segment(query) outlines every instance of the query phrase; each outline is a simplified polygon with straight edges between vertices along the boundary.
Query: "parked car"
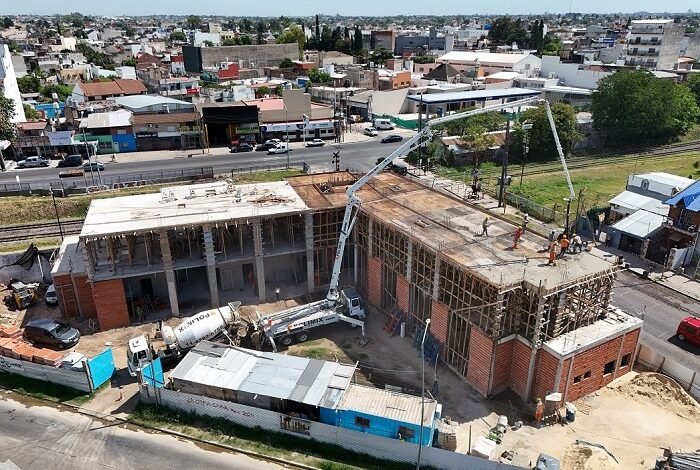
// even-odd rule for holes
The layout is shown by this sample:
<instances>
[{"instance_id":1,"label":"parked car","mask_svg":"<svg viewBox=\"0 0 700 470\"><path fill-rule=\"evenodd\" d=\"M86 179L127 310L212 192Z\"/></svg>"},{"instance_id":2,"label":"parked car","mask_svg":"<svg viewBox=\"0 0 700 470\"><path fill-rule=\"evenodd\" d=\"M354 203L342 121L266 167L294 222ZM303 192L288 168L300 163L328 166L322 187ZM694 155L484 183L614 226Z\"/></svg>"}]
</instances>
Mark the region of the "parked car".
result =
<instances>
[{"instance_id":1,"label":"parked car","mask_svg":"<svg viewBox=\"0 0 700 470\"><path fill-rule=\"evenodd\" d=\"M80 338L80 334L78 330L64 323L57 320L45 318L40 318L29 321L25 326L24 331L25 338L33 344L38 343L55 346L61 348L69 348L75 346L78 342Z\"/></svg>"},{"instance_id":2,"label":"parked car","mask_svg":"<svg viewBox=\"0 0 700 470\"><path fill-rule=\"evenodd\" d=\"M102 171L106 168L105 167L102 163L98 162L86 162L80 167L85 171Z\"/></svg>"},{"instance_id":3,"label":"parked car","mask_svg":"<svg viewBox=\"0 0 700 470\"><path fill-rule=\"evenodd\" d=\"M321 140L323 139L316 138L314 139L306 142L306 147L322 147L325 145L325 141Z\"/></svg>"},{"instance_id":4,"label":"parked car","mask_svg":"<svg viewBox=\"0 0 700 470\"><path fill-rule=\"evenodd\" d=\"M403 140L403 137L399 135L393 134L392 134L381 139L381 143L399 142Z\"/></svg>"},{"instance_id":5,"label":"parked car","mask_svg":"<svg viewBox=\"0 0 700 470\"><path fill-rule=\"evenodd\" d=\"M677 335L679 340L688 342L700 347L700 318L692 316L690 316L683 319L680 323L677 329Z\"/></svg>"},{"instance_id":6,"label":"parked car","mask_svg":"<svg viewBox=\"0 0 700 470\"><path fill-rule=\"evenodd\" d=\"M373 137L378 135L378 132L376 128L372 127L368 127L364 129L364 134Z\"/></svg>"},{"instance_id":7,"label":"parked car","mask_svg":"<svg viewBox=\"0 0 700 470\"><path fill-rule=\"evenodd\" d=\"M72 155L68 155L56 165L61 168L66 167L78 167L83 164L83 160L81 155L76 154Z\"/></svg>"},{"instance_id":8,"label":"parked car","mask_svg":"<svg viewBox=\"0 0 700 470\"><path fill-rule=\"evenodd\" d=\"M57 305L58 303L56 292L56 290L54 284L51 284L47 289L44 295L44 299L47 305Z\"/></svg>"},{"instance_id":9,"label":"parked car","mask_svg":"<svg viewBox=\"0 0 700 470\"><path fill-rule=\"evenodd\" d=\"M280 143L275 147L271 148L268 150L268 154L272 155L273 154L283 154L293 150L289 148L289 144L282 142L284 143Z\"/></svg>"},{"instance_id":10,"label":"parked car","mask_svg":"<svg viewBox=\"0 0 700 470\"><path fill-rule=\"evenodd\" d=\"M41 157L37 156L32 156L18 162L17 167L21 169L28 168L49 167L49 161Z\"/></svg>"},{"instance_id":11,"label":"parked car","mask_svg":"<svg viewBox=\"0 0 700 470\"><path fill-rule=\"evenodd\" d=\"M254 150L253 146L247 143L240 143L242 144L235 145L230 147L230 152L233 153L250 152Z\"/></svg>"},{"instance_id":12,"label":"parked car","mask_svg":"<svg viewBox=\"0 0 700 470\"><path fill-rule=\"evenodd\" d=\"M394 162L392 162L384 168L384 171L392 171L398 174L403 175L408 175L408 167ZM379 165L385 158L380 156L376 161L376 165Z\"/></svg>"}]
</instances>

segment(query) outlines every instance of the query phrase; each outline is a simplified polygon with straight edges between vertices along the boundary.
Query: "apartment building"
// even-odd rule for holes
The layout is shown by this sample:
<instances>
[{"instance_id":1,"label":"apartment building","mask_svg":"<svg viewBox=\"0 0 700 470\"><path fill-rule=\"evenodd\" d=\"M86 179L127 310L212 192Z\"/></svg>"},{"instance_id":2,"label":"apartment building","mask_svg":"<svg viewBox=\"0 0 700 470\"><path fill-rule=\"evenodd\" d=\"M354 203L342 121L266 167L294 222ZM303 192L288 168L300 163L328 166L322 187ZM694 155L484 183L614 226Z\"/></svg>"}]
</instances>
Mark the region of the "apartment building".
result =
<instances>
[{"instance_id":1,"label":"apartment building","mask_svg":"<svg viewBox=\"0 0 700 470\"><path fill-rule=\"evenodd\" d=\"M629 27L630 33L627 45L627 51L625 65L632 66L639 66L649 69L672 69L678 61L684 34L684 25L675 24L673 19L651 19L649 20L632 20Z\"/></svg>"}]
</instances>

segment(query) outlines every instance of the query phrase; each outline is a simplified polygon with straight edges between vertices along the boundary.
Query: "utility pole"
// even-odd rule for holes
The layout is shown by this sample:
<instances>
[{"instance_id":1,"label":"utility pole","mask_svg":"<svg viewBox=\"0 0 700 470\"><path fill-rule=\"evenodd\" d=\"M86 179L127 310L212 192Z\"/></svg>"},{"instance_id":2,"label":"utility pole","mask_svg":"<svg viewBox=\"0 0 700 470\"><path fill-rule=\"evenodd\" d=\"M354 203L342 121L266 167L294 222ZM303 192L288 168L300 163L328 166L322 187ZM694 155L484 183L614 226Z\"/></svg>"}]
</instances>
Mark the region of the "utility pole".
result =
<instances>
[{"instance_id":1,"label":"utility pole","mask_svg":"<svg viewBox=\"0 0 700 470\"><path fill-rule=\"evenodd\" d=\"M50 189L50 193L52 197L53 204L55 211L56 216L59 229L60 236L62 241L63 241L64 237L61 223L58 210L57 207L54 193L52 189Z\"/></svg>"},{"instance_id":2,"label":"utility pole","mask_svg":"<svg viewBox=\"0 0 700 470\"><path fill-rule=\"evenodd\" d=\"M498 207L507 207L504 200L505 194L506 180L508 173L509 144L510 128L510 118L508 118L506 126L505 148L505 152L503 160L501 176L499 195L498 202Z\"/></svg>"},{"instance_id":3,"label":"utility pole","mask_svg":"<svg viewBox=\"0 0 700 470\"><path fill-rule=\"evenodd\" d=\"M419 446L417 460L416 470L420 470L421 453L423 444L423 430L425 394L425 363L424 346L426 335L428 331L431 320L426 318L426 323L421 342L421 359L422 369L421 392L421 415L419 435Z\"/></svg>"}]
</instances>

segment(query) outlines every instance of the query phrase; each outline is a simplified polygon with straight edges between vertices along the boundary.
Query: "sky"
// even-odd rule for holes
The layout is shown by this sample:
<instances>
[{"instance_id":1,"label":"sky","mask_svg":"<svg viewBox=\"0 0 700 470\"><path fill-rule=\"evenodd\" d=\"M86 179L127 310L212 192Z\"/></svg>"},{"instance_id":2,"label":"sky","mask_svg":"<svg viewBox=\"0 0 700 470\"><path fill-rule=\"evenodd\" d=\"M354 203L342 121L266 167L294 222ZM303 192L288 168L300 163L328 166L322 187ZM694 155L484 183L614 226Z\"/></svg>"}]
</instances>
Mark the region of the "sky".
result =
<instances>
[{"instance_id":1,"label":"sky","mask_svg":"<svg viewBox=\"0 0 700 470\"><path fill-rule=\"evenodd\" d=\"M694 11L700 11L700 3L696 0L667 0L663 2L656 0L562 0L554 2L550 0L503 0L499 2L479 2L460 0L427 1L423 0L404 0L397 2L369 0L269 0L261 3L239 0L210 0L206 2L195 2L191 0L122 0L116 2L89 0L24 0L17 2L9 0L0 0L2 14L61 14L77 12L87 15L102 15L109 16L162 14L185 15L189 14L235 16L307 16L317 13L328 14L378 16L408 14L431 14L436 15L459 14L494 14L563 13L570 11L589 13L597 12L604 13L615 12L658 11L685 12L694 7Z\"/></svg>"}]
</instances>

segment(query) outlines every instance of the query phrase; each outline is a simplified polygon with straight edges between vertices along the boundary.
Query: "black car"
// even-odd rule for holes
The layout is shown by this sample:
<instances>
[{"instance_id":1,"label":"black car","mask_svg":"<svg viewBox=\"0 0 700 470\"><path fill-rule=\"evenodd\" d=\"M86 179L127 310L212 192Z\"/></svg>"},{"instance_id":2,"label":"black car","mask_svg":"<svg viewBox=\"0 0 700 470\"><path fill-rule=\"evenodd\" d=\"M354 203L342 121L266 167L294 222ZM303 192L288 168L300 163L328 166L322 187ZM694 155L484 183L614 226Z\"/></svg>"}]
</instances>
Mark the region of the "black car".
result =
<instances>
[{"instance_id":1,"label":"black car","mask_svg":"<svg viewBox=\"0 0 700 470\"><path fill-rule=\"evenodd\" d=\"M254 150L253 146L247 143L240 143L242 144L235 145L230 147L230 153L250 152Z\"/></svg>"},{"instance_id":2,"label":"black car","mask_svg":"<svg viewBox=\"0 0 700 470\"><path fill-rule=\"evenodd\" d=\"M66 157L61 161L59 162L57 166L62 168L63 167L77 167L83 165L83 160L81 155L70 155Z\"/></svg>"},{"instance_id":3,"label":"black car","mask_svg":"<svg viewBox=\"0 0 700 470\"><path fill-rule=\"evenodd\" d=\"M407 175L408 173L408 168L405 166L394 163L393 162L390 166L392 171L400 175Z\"/></svg>"},{"instance_id":4,"label":"black car","mask_svg":"<svg viewBox=\"0 0 700 470\"><path fill-rule=\"evenodd\" d=\"M61 348L69 348L75 346L78 342L80 338L80 334L78 330L60 321L46 318L30 320L25 326L24 331L25 338L33 344L38 343L55 346Z\"/></svg>"},{"instance_id":5,"label":"black car","mask_svg":"<svg viewBox=\"0 0 700 470\"><path fill-rule=\"evenodd\" d=\"M267 152L269 150L276 147L277 143L270 142L266 142L258 145L255 147L255 151L263 151Z\"/></svg>"},{"instance_id":6,"label":"black car","mask_svg":"<svg viewBox=\"0 0 700 470\"><path fill-rule=\"evenodd\" d=\"M381 139L381 143L399 142L403 140L403 137L399 135L390 135L385 137Z\"/></svg>"}]
</instances>

